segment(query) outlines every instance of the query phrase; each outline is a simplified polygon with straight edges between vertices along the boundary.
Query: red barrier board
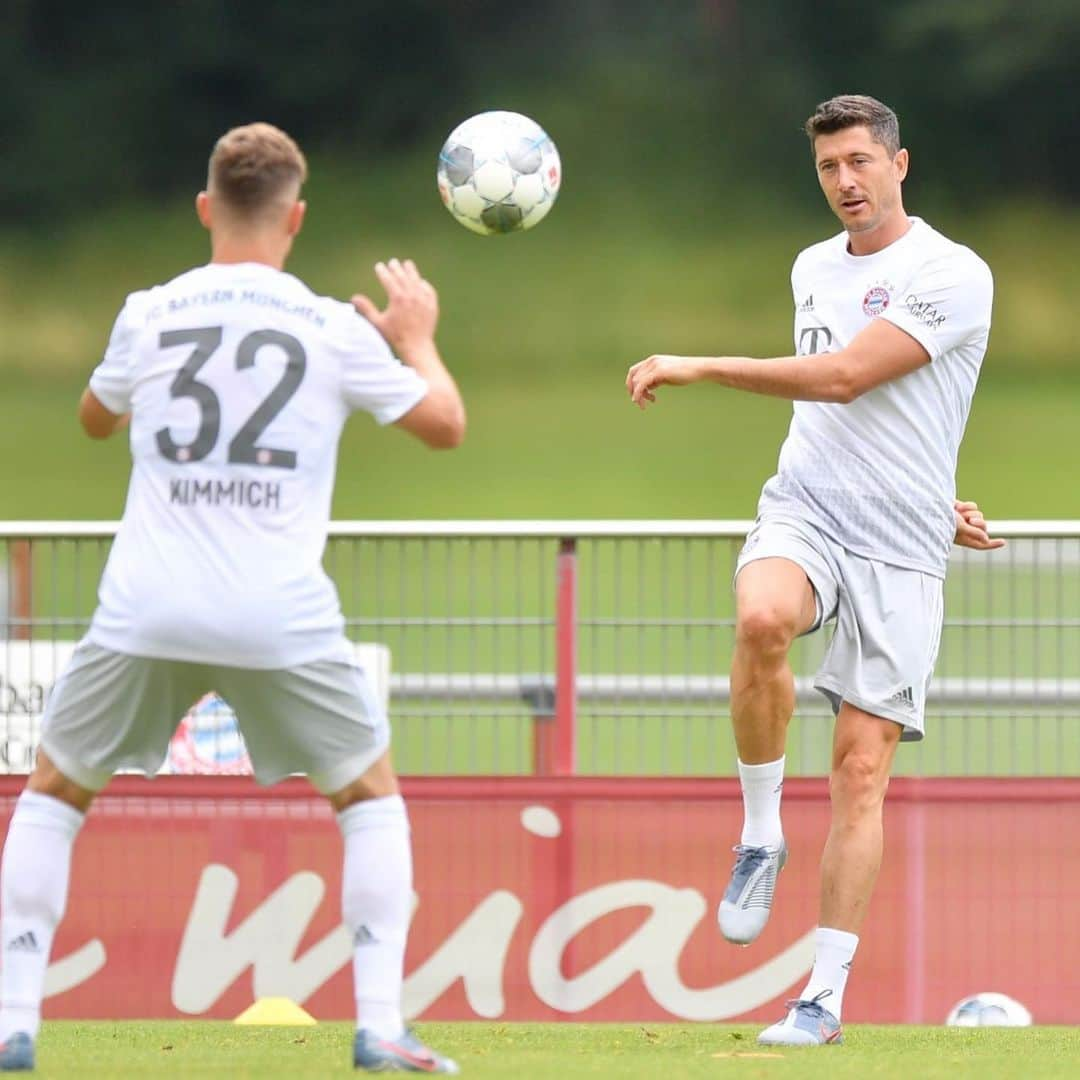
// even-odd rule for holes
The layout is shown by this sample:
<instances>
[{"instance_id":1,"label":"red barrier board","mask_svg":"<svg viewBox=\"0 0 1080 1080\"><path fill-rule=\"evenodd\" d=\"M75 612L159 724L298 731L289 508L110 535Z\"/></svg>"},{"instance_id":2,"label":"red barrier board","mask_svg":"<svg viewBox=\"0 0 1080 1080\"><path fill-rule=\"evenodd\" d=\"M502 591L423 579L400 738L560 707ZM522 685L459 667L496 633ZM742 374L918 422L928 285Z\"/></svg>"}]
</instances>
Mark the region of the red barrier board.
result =
<instances>
[{"instance_id":1,"label":"red barrier board","mask_svg":"<svg viewBox=\"0 0 1080 1080\"><path fill-rule=\"evenodd\" d=\"M413 829L417 902L407 956L406 1009L425 1018L602 1021L775 1019L809 974L818 890L817 864L830 820L825 781L791 779L785 784L785 829L791 852L768 929L751 948L737 949L721 940L714 919L742 819L739 789L733 780L549 778L413 779L404 783ZM56 943L47 983L46 1017L93 1018L200 1016L232 1018L259 996L288 995L321 1019L352 1017L351 942L339 922L340 838L330 810L301 780L264 791L245 778L169 777L149 781L120 777L95 804L75 850L71 901ZM1029 1006L1039 1024L1080 1022L1080 936L1072 932L1080 886L1080 780L896 780L888 796L885 860L845 1001L846 1021L939 1023L956 999L979 990L1002 990ZM21 778L0 779L0 820L7 824Z\"/></svg>"}]
</instances>

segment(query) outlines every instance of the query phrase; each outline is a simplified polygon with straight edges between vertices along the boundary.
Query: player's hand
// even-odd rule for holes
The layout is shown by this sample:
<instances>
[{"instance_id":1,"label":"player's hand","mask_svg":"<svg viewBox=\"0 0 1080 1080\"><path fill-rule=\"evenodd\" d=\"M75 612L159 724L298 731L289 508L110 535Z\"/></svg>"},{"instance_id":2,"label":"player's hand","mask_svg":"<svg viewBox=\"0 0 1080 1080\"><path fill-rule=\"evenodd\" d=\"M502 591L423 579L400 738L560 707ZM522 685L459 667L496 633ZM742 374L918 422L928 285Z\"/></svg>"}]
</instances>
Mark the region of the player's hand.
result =
<instances>
[{"instance_id":1,"label":"player's hand","mask_svg":"<svg viewBox=\"0 0 1080 1080\"><path fill-rule=\"evenodd\" d=\"M367 318L399 354L407 353L412 348L429 344L433 341L439 315L438 296L434 287L422 277L413 261L393 258L384 263L380 262L375 265L375 273L386 292L388 302L385 310L380 310L370 298L361 294L353 295L351 302L360 314Z\"/></svg>"},{"instance_id":2,"label":"player's hand","mask_svg":"<svg viewBox=\"0 0 1080 1080\"><path fill-rule=\"evenodd\" d=\"M661 385L681 386L697 381L701 378L701 358L666 355L654 355L634 365L629 369L626 379L626 387L634 404L643 409L656 400L655 391Z\"/></svg>"},{"instance_id":3,"label":"player's hand","mask_svg":"<svg viewBox=\"0 0 1080 1080\"><path fill-rule=\"evenodd\" d=\"M955 545L979 550L993 550L1002 548L1007 544L1003 538L990 538L987 522L978 507L977 503L957 500L954 504L954 513L956 521L956 533L954 539Z\"/></svg>"}]
</instances>

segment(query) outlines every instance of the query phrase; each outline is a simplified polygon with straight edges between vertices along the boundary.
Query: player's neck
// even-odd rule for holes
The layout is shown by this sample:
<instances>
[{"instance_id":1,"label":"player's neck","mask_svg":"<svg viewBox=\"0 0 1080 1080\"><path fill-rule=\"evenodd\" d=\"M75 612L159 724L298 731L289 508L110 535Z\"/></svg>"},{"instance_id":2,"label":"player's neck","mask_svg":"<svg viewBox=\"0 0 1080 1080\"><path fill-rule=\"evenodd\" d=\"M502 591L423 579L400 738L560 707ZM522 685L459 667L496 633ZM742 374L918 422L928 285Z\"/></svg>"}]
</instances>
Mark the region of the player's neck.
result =
<instances>
[{"instance_id":1,"label":"player's neck","mask_svg":"<svg viewBox=\"0 0 1080 1080\"><path fill-rule=\"evenodd\" d=\"M874 228L863 232L848 233L848 249L852 255L861 256L876 254L901 238L909 231L913 223L901 205Z\"/></svg>"},{"instance_id":2,"label":"player's neck","mask_svg":"<svg viewBox=\"0 0 1080 1080\"><path fill-rule=\"evenodd\" d=\"M211 247L211 263L220 264L259 263L281 271L284 267L291 245L277 237L270 238L257 236L232 234L213 237Z\"/></svg>"}]
</instances>

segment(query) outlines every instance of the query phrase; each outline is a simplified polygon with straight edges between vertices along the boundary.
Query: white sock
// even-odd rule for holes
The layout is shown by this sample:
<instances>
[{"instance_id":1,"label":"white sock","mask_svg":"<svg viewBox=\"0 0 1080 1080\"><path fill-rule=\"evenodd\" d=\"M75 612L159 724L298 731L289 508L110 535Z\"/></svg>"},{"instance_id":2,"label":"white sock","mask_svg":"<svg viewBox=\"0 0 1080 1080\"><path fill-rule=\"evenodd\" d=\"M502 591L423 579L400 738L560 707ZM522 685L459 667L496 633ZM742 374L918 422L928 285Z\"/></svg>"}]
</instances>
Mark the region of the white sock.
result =
<instances>
[{"instance_id":1,"label":"white sock","mask_svg":"<svg viewBox=\"0 0 1080 1080\"><path fill-rule=\"evenodd\" d=\"M405 946L412 907L412 862L409 823L403 798L398 795L358 802L337 815L345 845L342 902L343 919L354 936L354 981L358 1024L382 1039L398 1038L404 1027L401 1006Z\"/></svg>"},{"instance_id":2,"label":"white sock","mask_svg":"<svg viewBox=\"0 0 1080 1080\"><path fill-rule=\"evenodd\" d=\"M844 992L852 961L859 942L858 936L852 933L818 926L815 936L815 961L809 982L800 996L801 1000L811 1000L818 994L827 990L832 992L819 1003L840 1020Z\"/></svg>"},{"instance_id":3,"label":"white sock","mask_svg":"<svg viewBox=\"0 0 1080 1080\"><path fill-rule=\"evenodd\" d=\"M17 801L4 845L0 878L0 1043L16 1032L25 1032L35 1039L40 1026L44 980L55 931L66 909L72 847L85 815L71 806L50 796L24 790Z\"/></svg>"},{"instance_id":4,"label":"white sock","mask_svg":"<svg viewBox=\"0 0 1080 1080\"><path fill-rule=\"evenodd\" d=\"M782 835L780 812L785 756L781 756L777 761L748 766L739 760L738 767L742 790L744 809L744 822L741 839L743 845L777 847L781 843Z\"/></svg>"}]
</instances>

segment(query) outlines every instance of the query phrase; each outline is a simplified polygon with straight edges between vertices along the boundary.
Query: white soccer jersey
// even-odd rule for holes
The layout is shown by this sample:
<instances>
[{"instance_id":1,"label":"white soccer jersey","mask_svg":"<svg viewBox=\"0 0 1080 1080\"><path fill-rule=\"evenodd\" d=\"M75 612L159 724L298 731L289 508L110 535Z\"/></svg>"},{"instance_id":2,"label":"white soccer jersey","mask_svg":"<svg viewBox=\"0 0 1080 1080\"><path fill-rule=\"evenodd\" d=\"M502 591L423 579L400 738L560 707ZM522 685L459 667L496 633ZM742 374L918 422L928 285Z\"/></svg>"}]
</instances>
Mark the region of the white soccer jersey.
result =
<instances>
[{"instance_id":1,"label":"white soccer jersey","mask_svg":"<svg viewBox=\"0 0 1080 1080\"><path fill-rule=\"evenodd\" d=\"M340 432L350 411L362 408L383 424L397 420L425 396L427 385L414 370L396 360L383 338L350 305L312 293L298 278L261 264L207 264L158 287L130 295L117 319L104 358L90 379L91 390L111 412L132 412L130 439L133 467L123 519L104 573L89 638L102 647L127 654L258 668L285 668L341 654L344 624L336 591L322 568Z\"/></svg>"},{"instance_id":2,"label":"white soccer jersey","mask_svg":"<svg viewBox=\"0 0 1080 1080\"><path fill-rule=\"evenodd\" d=\"M888 320L915 338L928 352L931 363L876 388L848 404L795 401L790 431L781 449L777 474L766 483L758 506L759 516L781 514L810 520L850 552L943 577L955 530L953 509L957 455L989 335L993 286L990 269L973 251L949 240L916 217L908 233L878 253L857 257L848 252L846 232L802 251L793 265L792 284L795 307L795 348L799 355L841 351L874 317Z\"/></svg>"}]
</instances>

